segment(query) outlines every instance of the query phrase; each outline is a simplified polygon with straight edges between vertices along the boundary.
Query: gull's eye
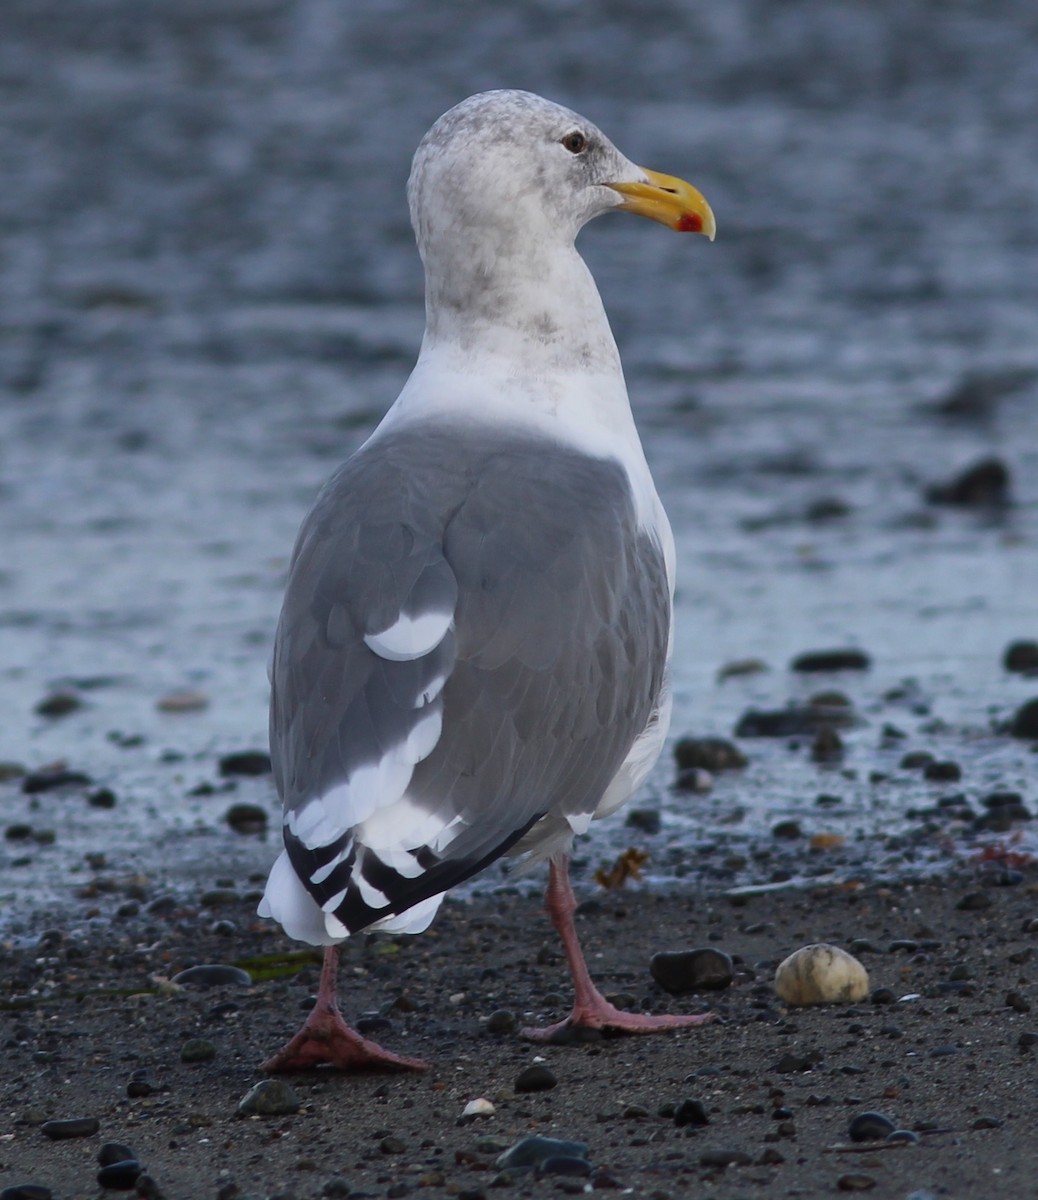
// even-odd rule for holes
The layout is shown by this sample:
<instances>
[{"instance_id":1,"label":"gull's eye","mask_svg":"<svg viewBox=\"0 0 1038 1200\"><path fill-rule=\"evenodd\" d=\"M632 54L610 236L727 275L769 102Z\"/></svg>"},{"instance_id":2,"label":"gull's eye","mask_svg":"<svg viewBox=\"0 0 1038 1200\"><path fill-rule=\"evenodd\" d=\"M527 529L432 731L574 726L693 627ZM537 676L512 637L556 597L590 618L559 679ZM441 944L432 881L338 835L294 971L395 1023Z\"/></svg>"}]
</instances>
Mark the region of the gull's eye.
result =
<instances>
[{"instance_id":1,"label":"gull's eye","mask_svg":"<svg viewBox=\"0 0 1038 1200\"><path fill-rule=\"evenodd\" d=\"M588 140L585 134L578 130L575 130L564 136L561 140L561 144L570 152L575 155L583 154L588 149Z\"/></svg>"}]
</instances>

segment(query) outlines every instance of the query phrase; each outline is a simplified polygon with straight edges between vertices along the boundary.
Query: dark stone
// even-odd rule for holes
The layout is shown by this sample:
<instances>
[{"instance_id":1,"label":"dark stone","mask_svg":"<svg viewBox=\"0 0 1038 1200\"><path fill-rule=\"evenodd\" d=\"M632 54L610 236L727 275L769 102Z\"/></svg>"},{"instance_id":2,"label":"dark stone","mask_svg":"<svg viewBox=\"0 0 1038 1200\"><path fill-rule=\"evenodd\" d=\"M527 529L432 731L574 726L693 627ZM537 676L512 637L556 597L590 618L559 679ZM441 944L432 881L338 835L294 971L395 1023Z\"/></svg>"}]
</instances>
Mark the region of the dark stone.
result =
<instances>
[{"instance_id":1,"label":"dark stone","mask_svg":"<svg viewBox=\"0 0 1038 1200\"><path fill-rule=\"evenodd\" d=\"M976 1130L983 1130L1000 1128L1004 1122L996 1118L989 1116L980 1116L971 1124L971 1129Z\"/></svg>"},{"instance_id":2,"label":"dark stone","mask_svg":"<svg viewBox=\"0 0 1038 1200\"><path fill-rule=\"evenodd\" d=\"M1019 1036L1017 1043L1020 1048L1029 1050L1038 1044L1038 1032L1030 1031L1022 1031Z\"/></svg>"},{"instance_id":3,"label":"dark stone","mask_svg":"<svg viewBox=\"0 0 1038 1200\"><path fill-rule=\"evenodd\" d=\"M220 758L218 766L221 776L241 776L254 777L270 774L272 770L270 755L262 751L243 751L226 755Z\"/></svg>"},{"instance_id":4,"label":"dark stone","mask_svg":"<svg viewBox=\"0 0 1038 1200\"><path fill-rule=\"evenodd\" d=\"M913 1144L919 1144L921 1140L920 1136L913 1131L904 1129L897 1129L888 1134L884 1140L888 1143Z\"/></svg>"},{"instance_id":5,"label":"dark stone","mask_svg":"<svg viewBox=\"0 0 1038 1200\"><path fill-rule=\"evenodd\" d=\"M89 775L82 772L62 769L56 769L29 773L23 777L21 789L24 794L38 794L64 787L71 787L88 786L93 782Z\"/></svg>"},{"instance_id":6,"label":"dark stone","mask_svg":"<svg viewBox=\"0 0 1038 1200\"><path fill-rule=\"evenodd\" d=\"M662 821L660 812L656 809L638 808L629 811L624 825L637 829L650 836L660 832Z\"/></svg>"},{"instance_id":7,"label":"dark stone","mask_svg":"<svg viewBox=\"0 0 1038 1200\"><path fill-rule=\"evenodd\" d=\"M787 1074L811 1070L819 1060L818 1055L812 1052L804 1054L799 1054L788 1052L778 1060L773 1069L780 1074Z\"/></svg>"},{"instance_id":8,"label":"dark stone","mask_svg":"<svg viewBox=\"0 0 1038 1200\"><path fill-rule=\"evenodd\" d=\"M997 368L992 370L969 372L962 377L943 398L933 403L932 410L940 416L973 421L989 419L995 415L999 404L1003 399L1029 386L1034 378L1034 371L1027 368Z\"/></svg>"},{"instance_id":9,"label":"dark stone","mask_svg":"<svg viewBox=\"0 0 1038 1200\"><path fill-rule=\"evenodd\" d=\"M1023 739L1038 740L1038 698L1026 702L1017 710L1010 727L1011 736Z\"/></svg>"},{"instance_id":10,"label":"dark stone","mask_svg":"<svg viewBox=\"0 0 1038 1200\"><path fill-rule=\"evenodd\" d=\"M1007 993L1005 1000L1005 1005L1017 1012L1026 1013L1031 1011L1031 1004L1020 992L1015 990Z\"/></svg>"},{"instance_id":11,"label":"dark stone","mask_svg":"<svg viewBox=\"0 0 1038 1200\"><path fill-rule=\"evenodd\" d=\"M133 1072L127 1084L126 1093L129 1098L143 1098L151 1095L157 1090L155 1085L150 1078L150 1071L146 1068L142 1068Z\"/></svg>"},{"instance_id":12,"label":"dark stone","mask_svg":"<svg viewBox=\"0 0 1038 1200\"><path fill-rule=\"evenodd\" d=\"M854 724L855 718L852 710L839 706L793 705L783 709L771 710L748 710L739 720L735 729L735 736L748 738L765 737L781 738L803 736L812 736L825 726L846 727Z\"/></svg>"},{"instance_id":13,"label":"dark stone","mask_svg":"<svg viewBox=\"0 0 1038 1200\"><path fill-rule=\"evenodd\" d=\"M823 764L839 762L844 756L844 743L838 732L828 724L819 729L814 738L810 753L812 761Z\"/></svg>"},{"instance_id":14,"label":"dark stone","mask_svg":"<svg viewBox=\"0 0 1038 1200\"><path fill-rule=\"evenodd\" d=\"M269 819L266 809L258 805L245 802L233 804L227 811L224 818L227 824L237 833L243 834L264 833L268 827Z\"/></svg>"},{"instance_id":15,"label":"dark stone","mask_svg":"<svg viewBox=\"0 0 1038 1200\"><path fill-rule=\"evenodd\" d=\"M919 948L919 943L911 939L897 939L888 944L888 953L895 953L899 952L912 953L916 952Z\"/></svg>"},{"instance_id":16,"label":"dark stone","mask_svg":"<svg viewBox=\"0 0 1038 1200\"><path fill-rule=\"evenodd\" d=\"M734 1149L712 1149L704 1152L700 1155L699 1162L702 1167L715 1167L742 1166L750 1164L752 1160L750 1155L742 1151Z\"/></svg>"},{"instance_id":17,"label":"dark stone","mask_svg":"<svg viewBox=\"0 0 1038 1200\"><path fill-rule=\"evenodd\" d=\"M143 1169L140 1163L134 1159L109 1164L103 1167L97 1172L97 1182L101 1187L113 1190L128 1191L133 1189Z\"/></svg>"},{"instance_id":18,"label":"dark stone","mask_svg":"<svg viewBox=\"0 0 1038 1200\"><path fill-rule=\"evenodd\" d=\"M65 691L56 691L37 703L34 710L37 715L53 719L61 718L75 712L84 706L81 698L73 692Z\"/></svg>"},{"instance_id":19,"label":"dark stone","mask_svg":"<svg viewBox=\"0 0 1038 1200\"><path fill-rule=\"evenodd\" d=\"M486 1030L492 1034L501 1035L514 1033L518 1024L515 1014L508 1010L499 1009L491 1013L486 1022Z\"/></svg>"},{"instance_id":20,"label":"dark stone","mask_svg":"<svg viewBox=\"0 0 1038 1200\"><path fill-rule=\"evenodd\" d=\"M533 1092L552 1089L557 1085L557 1079L553 1072L544 1064L533 1064L519 1073L514 1082L514 1087L517 1092Z\"/></svg>"},{"instance_id":21,"label":"dark stone","mask_svg":"<svg viewBox=\"0 0 1038 1200\"><path fill-rule=\"evenodd\" d=\"M701 1127L710 1124L709 1117L704 1106L701 1101L694 1099L687 1099L680 1102L675 1108L673 1118L675 1125L680 1128L688 1126Z\"/></svg>"},{"instance_id":22,"label":"dark stone","mask_svg":"<svg viewBox=\"0 0 1038 1200\"><path fill-rule=\"evenodd\" d=\"M390 1019L377 1014L361 1016L356 1023L356 1030L366 1037L381 1036L392 1031L394 1027ZM312 1008L317 998L310 997L306 1008Z\"/></svg>"},{"instance_id":23,"label":"dark stone","mask_svg":"<svg viewBox=\"0 0 1038 1200\"><path fill-rule=\"evenodd\" d=\"M41 1131L45 1137L53 1141L93 1136L99 1131L100 1125L98 1119L85 1117L72 1119L46 1121L41 1127Z\"/></svg>"},{"instance_id":24,"label":"dark stone","mask_svg":"<svg viewBox=\"0 0 1038 1200\"><path fill-rule=\"evenodd\" d=\"M211 1042L205 1039L193 1038L183 1044L180 1051L180 1058L181 1062L190 1064L211 1061L216 1057L217 1051L216 1046Z\"/></svg>"},{"instance_id":25,"label":"dark stone","mask_svg":"<svg viewBox=\"0 0 1038 1200\"><path fill-rule=\"evenodd\" d=\"M930 1051L930 1057L936 1058L949 1057L954 1056L960 1053L960 1048L956 1046L948 1044L944 1044L933 1047Z\"/></svg>"},{"instance_id":26,"label":"dark stone","mask_svg":"<svg viewBox=\"0 0 1038 1200\"><path fill-rule=\"evenodd\" d=\"M539 1173L585 1177L591 1173L592 1168L591 1164L586 1158L574 1156L556 1155L545 1159L539 1165Z\"/></svg>"},{"instance_id":27,"label":"dark stone","mask_svg":"<svg viewBox=\"0 0 1038 1200\"><path fill-rule=\"evenodd\" d=\"M124 1144L113 1142L106 1142L100 1148L97 1155L98 1166L106 1166L136 1159L136 1155L132 1149Z\"/></svg>"},{"instance_id":28,"label":"dark stone","mask_svg":"<svg viewBox=\"0 0 1038 1200\"><path fill-rule=\"evenodd\" d=\"M143 1200L167 1200L154 1178L145 1172L138 1176L136 1183L136 1195Z\"/></svg>"},{"instance_id":29,"label":"dark stone","mask_svg":"<svg viewBox=\"0 0 1038 1200\"><path fill-rule=\"evenodd\" d=\"M871 665L870 657L861 650L851 648L808 652L798 655L789 666L792 671L804 673L845 671L846 670L868 670Z\"/></svg>"},{"instance_id":30,"label":"dark stone","mask_svg":"<svg viewBox=\"0 0 1038 1200\"><path fill-rule=\"evenodd\" d=\"M960 766L952 761L932 761L925 766L923 773L927 780L939 782L952 782L960 780L962 773Z\"/></svg>"},{"instance_id":31,"label":"dark stone","mask_svg":"<svg viewBox=\"0 0 1038 1200\"><path fill-rule=\"evenodd\" d=\"M884 1114L873 1111L866 1111L855 1116L849 1121L848 1132L851 1141L855 1142L876 1141L884 1139L896 1129L895 1123Z\"/></svg>"},{"instance_id":32,"label":"dark stone","mask_svg":"<svg viewBox=\"0 0 1038 1200\"><path fill-rule=\"evenodd\" d=\"M352 1185L345 1179L341 1177L334 1177L325 1183L320 1194L328 1200L343 1200L351 1194L353 1190Z\"/></svg>"},{"instance_id":33,"label":"dark stone","mask_svg":"<svg viewBox=\"0 0 1038 1200\"><path fill-rule=\"evenodd\" d=\"M934 755L927 751L910 751L903 755L899 763L900 768L908 770L915 770L924 768L934 762Z\"/></svg>"},{"instance_id":34,"label":"dark stone","mask_svg":"<svg viewBox=\"0 0 1038 1200\"><path fill-rule=\"evenodd\" d=\"M925 492L928 503L967 507L1000 507L1009 504L1011 479L1009 469L1001 459L991 457L975 463L944 483L931 485Z\"/></svg>"},{"instance_id":35,"label":"dark stone","mask_svg":"<svg viewBox=\"0 0 1038 1200\"><path fill-rule=\"evenodd\" d=\"M695 738L687 737L679 740L674 749L674 756L679 770L699 768L715 774L746 767L748 760L741 750L731 742L718 737Z\"/></svg>"},{"instance_id":36,"label":"dark stone","mask_svg":"<svg viewBox=\"0 0 1038 1200\"><path fill-rule=\"evenodd\" d=\"M406 1152L407 1147L403 1140L395 1136L390 1135L382 1138L379 1144L380 1151L385 1154L400 1154Z\"/></svg>"},{"instance_id":37,"label":"dark stone","mask_svg":"<svg viewBox=\"0 0 1038 1200\"><path fill-rule=\"evenodd\" d=\"M252 982L251 976L244 969L224 964L201 964L185 969L173 977L172 982L181 986L190 986L206 988L221 986L249 986Z\"/></svg>"},{"instance_id":38,"label":"dark stone","mask_svg":"<svg viewBox=\"0 0 1038 1200\"><path fill-rule=\"evenodd\" d=\"M115 793L109 788L104 787L89 791L86 797L88 804L92 807L109 810L115 807L117 802L117 798Z\"/></svg>"},{"instance_id":39,"label":"dark stone","mask_svg":"<svg viewBox=\"0 0 1038 1200\"><path fill-rule=\"evenodd\" d=\"M1003 658L1003 668L1010 672L1026 674L1038 674L1038 641L1021 640L1013 642L1006 648Z\"/></svg>"},{"instance_id":40,"label":"dark stone","mask_svg":"<svg viewBox=\"0 0 1038 1200\"><path fill-rule=\"evenodd\" d=\"M876 1179L866 1174L860 1173L848 1173L838 1177L837 1186L840 1191L861 1191L870 1190L877 1186Z\"/></svg>"},{"instance_id":41,"label":"dark stone","mask_svg":"<svg viewBox=\"0 0 1038 1200\"><path fill-rule=\"evenodd\" d=\"M248 1091L239 1103L237 1110L238 1115L245 1116L255 1115L268 1116L296 1114L302 1104L295 1092L282 1080L263 1080Z\"/></svg>"},{"instance_id":42,"label":"dark stone","mask_svg":"<svg viewBox=\"0 0 1038 1200\"><path fill-rule=\"evenodd\" d=\"M499 1155L496 1164L500 1169L516 1169L533 1168L552 1158L574 1158L583 1159L587 1157L588 1146L583 1143L544 1137L535 1135L522 1139Z\"/></svg>"},{"instance_id":43,"label":"dark stone","mask_svg":"<svg viewBox=\"0 0 1038 1200\"><path fill-rule=\"evenodd\" d=\"M0 1193L0 1200L52 1200L53 1196L51 1189L43 1185L28 1182L4 1188Z\"/></svg>"},{"instance_id":44,"label":"dark stone","mask_svg":"<svg viewBox=\"0 0 1038 1200\"><path fill-rule=\"evenodd\" d=\"M956 909L960 911L981 911L991 907L993 902L990 895L986 892L974 892L963 896L956 905Z\"/></svg>"},{"instance_id":45,"label":"dark stone","mask_svg":"<svg viewBox=\"0 0 1038 1200\"><path fill-rule=\"evenodd\" d=\"M649 966L653 979L668 993L678 995L692 992L722 990L730 985L734 977L734 965L730 956L715 948L697 948L686 951L660 952L652 956Z\"/></svg>"},{"instance_id":46,"label":"dark stone","mask_svg":"<svg viewBox=\"0 0 1038 1200\"><path fill-rule=\"evenodd\" d=\"M802 835L802 830L799 822L793 819L788 819L776 823L772 828L771 832L772 836L778 839L793 840L800 838Z\"/></svg>"}]
</instances>

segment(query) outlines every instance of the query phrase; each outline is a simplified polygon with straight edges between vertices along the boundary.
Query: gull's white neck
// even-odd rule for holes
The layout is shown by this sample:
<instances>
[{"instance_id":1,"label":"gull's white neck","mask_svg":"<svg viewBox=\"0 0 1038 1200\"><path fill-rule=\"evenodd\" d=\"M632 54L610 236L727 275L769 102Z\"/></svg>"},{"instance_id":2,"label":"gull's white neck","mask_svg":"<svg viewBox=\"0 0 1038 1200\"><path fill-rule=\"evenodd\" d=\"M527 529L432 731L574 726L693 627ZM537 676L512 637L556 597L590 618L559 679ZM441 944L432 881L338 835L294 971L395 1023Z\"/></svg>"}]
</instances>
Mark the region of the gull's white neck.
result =
<instances>
[{"instance_id":1,"label":"gull's white neck","mask_svg":"<svg viewBox=\"0 0 1038 1200\"><path fill-rule=\"evenodd\" d=\"M427 326L418 362L386 422L451 414L529 429L592 452L630 458L632 448L644 463L631 411L619 356L594 280L574 247L555 247L553 254L539 256L539 261L520 264L513 258L488 265L472 255L445 271L427 262ZM618 455L620 445L628 447L627 455Z\"/></svg>"}]
</instances>

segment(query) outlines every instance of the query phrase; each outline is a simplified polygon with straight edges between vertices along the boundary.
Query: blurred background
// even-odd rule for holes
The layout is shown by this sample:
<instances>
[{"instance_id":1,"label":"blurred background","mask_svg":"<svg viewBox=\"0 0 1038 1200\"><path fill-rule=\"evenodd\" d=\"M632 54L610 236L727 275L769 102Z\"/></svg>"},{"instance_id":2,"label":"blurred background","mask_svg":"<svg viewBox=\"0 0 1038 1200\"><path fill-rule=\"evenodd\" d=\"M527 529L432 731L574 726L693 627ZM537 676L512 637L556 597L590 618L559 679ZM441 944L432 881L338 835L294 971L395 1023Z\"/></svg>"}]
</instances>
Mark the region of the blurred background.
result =
<instances>
[{"instance_id":1,"label":"blurred background","mask_svg":"<svg viewBox=\"0 0 1038 1200\"><path fill-rule=\"evenodd\" d=\"M718 240L678 239L647 223L604 218L581 237L617 334L646 448L678 537L679 577L675 733L728 734L746 707L779 706L811 689L786 669L797 652L840 645L866 650L872 670L840 682L863 719L849 740L839 785L861 839L904 812L922 784L882 790L868 779L898 762L879 734L893 704L906 739L967 763L967 787L1024 786L1036 760L996 731L1037 686L1001 669L1006 643L1038 632L1038 10L1032 0L602 0L517 0L507 5L370 0L3 0L0 28L0 759L33 770L60 760L118 794L116 817L61 789L29 801L14 767L0 786L0 820L61 833L0 846L5 898L41 891L43 877L78 871L84 850L103 843L115 861L156 870L154 841L179 831L200 874L238 854L245 868L273 858L273 844L228 843L221 798L206 797L222 752L265 745L267 659L293 534L319 485L376 423L408 374L422 331L422 282L403 191L414 146L439 113L474 91L502 86L532 89L582 111L637 162L694 181L717 212ZM669 795L670 762L661 763L650 792L691 840L738 810L745 836L813 802L819 768L772 742L755 745L751 770L695 808ZM771 669L718 681L724 664L748 658ZM269 783L247 784L273 813ZM979 483L960 474L986 460Z\"/></svg>"}]
</instances>

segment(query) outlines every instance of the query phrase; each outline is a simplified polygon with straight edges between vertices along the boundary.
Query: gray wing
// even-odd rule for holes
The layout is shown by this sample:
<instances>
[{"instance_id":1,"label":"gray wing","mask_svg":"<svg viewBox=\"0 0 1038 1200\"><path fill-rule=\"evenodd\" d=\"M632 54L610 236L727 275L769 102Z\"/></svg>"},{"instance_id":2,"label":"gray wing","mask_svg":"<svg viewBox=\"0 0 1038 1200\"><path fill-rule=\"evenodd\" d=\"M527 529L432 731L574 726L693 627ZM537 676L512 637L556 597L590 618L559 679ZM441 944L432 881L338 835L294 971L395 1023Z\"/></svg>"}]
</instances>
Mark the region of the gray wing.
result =
<instances>
[{"instance_id":1,"label":"gray wing","mask_svg":"<svg viewBox=\"0 0 1038 1200\"><path fill-rule=\"evenodd\" d=\"M382 435L363 447L329 483L300 530L275 646L270 729L276 779L286 807L285 842L293 868L316 903L351 933L445 891L503 854L544 814L590 814L654 710L662 684L670 617L669 590L661 548L636 522L626 475L619 464L527 437L438 425Z\"/></svg>"}]
</instances>

